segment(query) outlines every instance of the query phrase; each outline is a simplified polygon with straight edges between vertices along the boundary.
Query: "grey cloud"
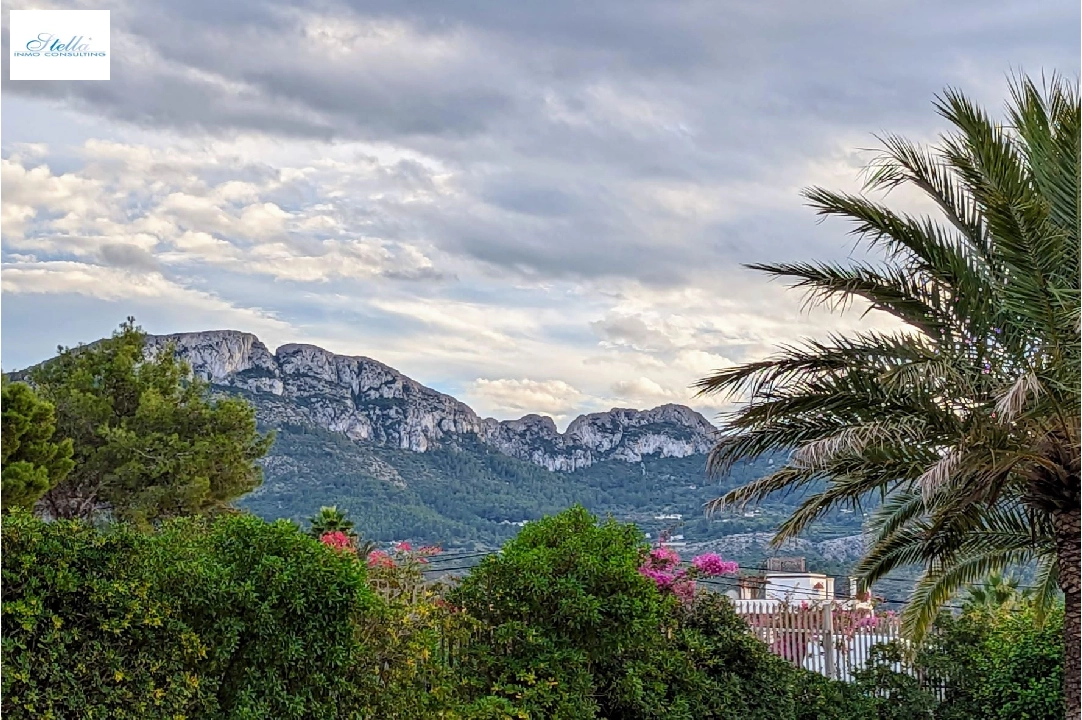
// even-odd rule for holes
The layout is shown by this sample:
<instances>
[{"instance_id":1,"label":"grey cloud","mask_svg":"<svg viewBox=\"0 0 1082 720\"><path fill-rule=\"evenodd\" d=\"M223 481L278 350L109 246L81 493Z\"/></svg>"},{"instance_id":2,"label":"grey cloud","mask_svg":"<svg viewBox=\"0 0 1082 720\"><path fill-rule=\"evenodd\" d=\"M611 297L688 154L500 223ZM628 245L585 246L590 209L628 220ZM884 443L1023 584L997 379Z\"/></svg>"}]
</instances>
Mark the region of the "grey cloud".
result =
<instances>
[{"instance_id":1,"label":"grey cloud","mask_svg":"<svg viewBox=\"0 0 1082 720\"><path fill-rule=\"evenodd\" d=\"M232 181L247 182L255 184L263 184L272 182L278 179L280 173L278 169L272 166L263 164L253 164L224 163L204 166L200 168L200 178L209 185L213 186ZM286 189L290 191L298 190L295 182Z\"/></svg>"},{"instance_id":2,"label":"grey cloud","mask_svg":"<svg viewBox=\"0 0 1082 720\"><path fill-rule=\"evenodd\" d=\"M908 90L941 87L959 44L977 56L1003 56L1005 66L1012 62L995 43L1012 42L1031 54L1017 28L1041 23L1023 2L1000 3L998 14L985 3L913 4L904 11L892 3L836 2L828 12L806 3L722 4L699 0L678 3L568 0L550 3L359 2L351 7L356 16L406 22L423 35L439 38L465 32L475 49L464 65L452 62L444 71L416 70L406 58L396 66L337 69L315 59L292 23L287 3L132 3L116 20L171 61L254 84L263 97L243 99L179 76L157 77L159 69L127 64L118 56L112 83L16 83L11 90L71 95L137 122L240 128L357 136L366 129L392 134L462 134L524 121L525 138L536 128L529 115L539 110L530 89L538 84L571 90L587 81L655 79L692 92L694 104L707 110L718 102L817 116L817 109L873 112L885 102L905 110L915 99ZM1078 9L1065 2L1043 7L1045 34L1056 20L1075 21ZM989 17L969 34L952 33L949 45L931 18L946 27L973 26L977 17ZM309 108L321 121L292 116L291 105ZM313 4L308 9L342 13L341 6Z\"/></svg>"},{"instance_id":3,"label":"grey cloud","mask_svg":"<svg viewBox=\"0 0 1082 720\"><path fill-rule=\"evenodd\" d=\"M847 0L827 5L802 2L750 3L553 0L545 3L360 0L345 4L199 0L191 3L131 2L113 21L159 53L165 64L114 61L114 80L107 83L6 83L5 91L42 98L65 98L79 109L150 127L178 128L185 132L232 133L252 130L285 136L390 143L410 147L442 161L461 183L462 195L424 207L339 203L338 211L356 225L390 238L422 237L439 249L508 273L534 277L631 277L654 284L674 284L739 261L845 253L843 229L815 227L795 194L784 212L774 209L734 220L666 218L659 211L637 207L628 184L652 179L715 186L730 180L770 177L834 149L840 138L862 138L868 146L875 131L926 132L937 127L930 100L945 85L973 86L980 99L998 103L990 88L1012 67L1078 72L1078 3L1056 0L1037 9L1025 0L896 3ZM348 64L330 62L301 35L296 11L316 11L343 19L400 23L418 43L442 43L453 50L433 63L403 47ZM431 189L430 172L403 162L387 180ZM293 186L273 196L283 206L299 201L304 188ZM245 88L233 94L198 73L212 73ZM369 48L380 39L359 37L359 47Z\"/></svg>"},{"instance_id":4,"label":"grey cloud","mask_svg":"<svg viewBox=\"0 0 1082 720\"><path fill-rule=\"evenodd\" d=\"M442 216L438 219L442 248L452 254L464 254L503 273L512 272L528 278L554 278L571 279L597 277L635 277L652 284L672 285L687 276L682 264L688 258L686 253L677 254L638 235L633 227L619 227L605 217L591 217L587 213L552 223L517 223L503 217L484 219L476 215ZM596 214L604 215L604 208L597 208Z\"/></svg>"},{"instance_id":5,"label":"grey cloud","mask_svg":"<svg viewBox=\"0 0 1082 720\"><path fill-rule=\"evenodd\" d=\"M128 244L110 243L102 246L99 251L99 259L103 264L115 267L148 271L157 271L160 267L153 255L143 248Z\"/></svg>"},{"instance_id":6,"label":"grey cloud","mask_svg":"<svg viewBox=\"0 0 1082 720\"><path fill-rule=\"evenodd\" d=\"M559 217L568 215L581 208L579 199L556 187L535 184L512 177L498 176L490 180L481 195L481 199L500 208L523 214L547 217Z\"/></svg>"},{"instance_id":7,"label":"grey cloud","mask_svg":"<svg viewBox=\"0 0 1082 720\"><path fill-rule=\"evenodd\" d=\"M438 281L453 280L457 278L452 274L442 272L434 268L412 268L400 270L387 270L382 273L382 277L392 280L417 281Z\"/></svg>"},{"instance_id":8,"label":"grey cloud","mask_svg":"<svg viewBox=\"0 0 1082 720\"><path fill-rule=\"evenodd\" d=\"M658 338L656 331L651 330L641 318L634 316L613 316L591 323L591 327L602 337L609 341L641 348L646 348L657 344Z\"/></svg>"}]
</instances>

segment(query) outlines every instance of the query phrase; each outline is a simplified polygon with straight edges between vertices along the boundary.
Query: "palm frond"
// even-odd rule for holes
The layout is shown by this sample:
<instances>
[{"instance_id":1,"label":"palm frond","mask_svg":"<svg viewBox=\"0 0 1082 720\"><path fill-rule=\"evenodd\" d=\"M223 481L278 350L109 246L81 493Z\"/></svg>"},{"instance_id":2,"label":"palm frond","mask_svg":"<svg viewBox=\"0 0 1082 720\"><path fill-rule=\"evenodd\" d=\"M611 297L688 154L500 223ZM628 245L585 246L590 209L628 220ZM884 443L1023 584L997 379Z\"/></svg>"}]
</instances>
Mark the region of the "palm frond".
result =
<instances>
[{"instance_id":1,"label":"palm frond","mask_svg":"<svg viewBox=\"0 0 1082 720\"><path fill-rule=\"evenodd\" d=\"M939 492L949 481L962 458L962 452L957 448L948 448L939 460L925 471L917 481L926 503L929 501L935 493Z\"/></svg>"},{"instance_id":2,"label":"palm frond","mask_svg":"<svg viewBox=\"0 0 1082 720\"><path fill-rule=\"evenodd\" d=\"M1017 378L1010 388L997 402L995 408L996 413L1000 418L1002 423L1009 423L1014 421L1022 410L1028 400L1037 396L1041 390L1040 381L1033 372L1027 372Z\"/></svg>"}]
</instances>

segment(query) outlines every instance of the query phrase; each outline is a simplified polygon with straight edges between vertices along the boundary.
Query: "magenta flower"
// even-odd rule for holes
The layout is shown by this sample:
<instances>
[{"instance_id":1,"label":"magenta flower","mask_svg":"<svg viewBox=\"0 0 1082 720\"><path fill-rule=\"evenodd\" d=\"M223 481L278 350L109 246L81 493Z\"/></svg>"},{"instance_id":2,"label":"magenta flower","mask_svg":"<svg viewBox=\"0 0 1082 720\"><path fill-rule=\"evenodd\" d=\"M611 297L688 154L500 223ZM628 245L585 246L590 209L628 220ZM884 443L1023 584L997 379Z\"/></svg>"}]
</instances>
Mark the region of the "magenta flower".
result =
<instances>
[{"instance_id":1,"label":"magenta flower","mask_svg":"<svg viewBox=\"0 0 1082 720\"><path fill-rule=\"evenodd\" d=\"M679 554L670 548L662 547L655 547L649 552L644 566L649 567L666 570L678 566L680 562Z\"/></svg>"},{"instance_id":2,"label":"magenta flower","mask_svg":"<svg viewBox=\"0 0 1082 720\"><path fill-rule=\"evenodd\" d=\"M693 567L703 574L709 576L715 576L735 574L740 569L736 562L723 560L719 555L712 553L707 553L694 558L692 562Z\"/></svg>"},{"instance_id":3,"label":"magenta flower","mask_svg":"<svg viewBox=\"0 0 1082 720\"><path fill-rule=\"evenodd\" d=\"M410 543L406 541L402 541L395 545L395 550L401 552L409 552L413 549Z\"/></svg>"},{"instance_id":4,"label":"magenta flower","mask_svg":"<svg viewBox=\"0 0 1082 720\"><path fill-rule=\"evenodd\" d=\"M658 588L662 590L666 589L671 586L674 580L674 576L670 573L657 569L646 567L642 567L639 571L643 576L655 582Z\"/></svg>"},{"instance_id":5,"label":"magenta flower","mask_svg":"<svg viewBox=\"0 0 1082 720\"><path fill-rule=\"evenodd\" d=\"M696 586L693 580L683 580L672 585L672 590L674 594L682 600L689 601L694 598Z\"/></svg>"},{"instance_id":6,"label":"magenta flower","mask_svg":"<svg viewBox=\"0 0 1082 720\"><path fill-rule=\"evenodd\" d=\"M688 571L679 569L680 561L680 555L669 547L659 546L651 549L639 570L640 574L653 581L660 592L670 592L686 602L694 597L695 589L695 582L689 575Z\"/></svg>"}]
</instances>

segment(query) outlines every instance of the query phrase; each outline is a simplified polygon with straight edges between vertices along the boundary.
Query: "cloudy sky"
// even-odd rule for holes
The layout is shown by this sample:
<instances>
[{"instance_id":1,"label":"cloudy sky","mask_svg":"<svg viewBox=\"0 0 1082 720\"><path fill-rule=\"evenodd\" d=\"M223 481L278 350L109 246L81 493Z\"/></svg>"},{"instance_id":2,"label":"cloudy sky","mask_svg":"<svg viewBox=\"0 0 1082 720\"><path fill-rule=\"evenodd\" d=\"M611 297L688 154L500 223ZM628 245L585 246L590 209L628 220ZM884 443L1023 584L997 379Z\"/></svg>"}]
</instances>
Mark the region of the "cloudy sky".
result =
<instances>
[{"instance_id":1,"label":"cloudy sky","mask_svg":"<svg viewBox=\"0 0 1082 720\"><path fill-rule=\"evenodd\" d=\"M855 190L877 133L893 132L928 141L946 128L931 107L935 93L954 85L998 110L1010 71L1080 73L1078 0L857 1L611 0L220 1L45 3L36 0L7 7L111 9L113 79L106 82L8 82L7 14L4 13L2 132L2 364L6 371L41 360L56 347L104 337L129 314L154 333L230 328L254 332L272 348L287 342L312 342L335 352L371 356L501 419L541 411L564 423L579 412L684 401L712 416L722 403L693 398L687 386L713 369L765 356L774 345L882 319L800 313L800 296L741 267L745 262L844 258L855 250L843 224L819 224L798 195L809 184Z\"/></svg>"}]
</instances>

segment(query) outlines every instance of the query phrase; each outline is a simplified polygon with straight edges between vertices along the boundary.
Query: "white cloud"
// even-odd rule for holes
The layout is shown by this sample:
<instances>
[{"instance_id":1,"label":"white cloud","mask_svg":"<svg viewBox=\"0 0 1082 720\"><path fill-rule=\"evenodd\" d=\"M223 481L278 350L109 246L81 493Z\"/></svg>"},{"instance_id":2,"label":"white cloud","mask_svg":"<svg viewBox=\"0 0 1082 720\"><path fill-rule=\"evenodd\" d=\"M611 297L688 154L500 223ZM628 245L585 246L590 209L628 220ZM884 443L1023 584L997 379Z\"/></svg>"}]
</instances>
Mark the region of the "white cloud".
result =
<instances>
[{"instance_id":1,"label":"white cloud","mask_svg":"<svg viewBox=\"0 0 1082 720\"><path fill-rule=\"evenodd\" d=\"M639 377L629 380L622 380L613 384L612 389L616 396L622 398L628 398L648 402L662 402L668 400L686 400L685 394L665 388L655 381L645 377Z\"/></svg>"},{"instance_id":2,"label":"white cloud","mask_svg":"<svg viewBox=\"0 0 1082 720\"><path fill-rule=\"evenodd\" d=\"M704 377L712 372L732 366L736 364L730 359L721 355L700 350L688 349L677 353L674 362L677 366L687 369L696 375Z\"/></svg>"},{"instance_id":3,"label":"white cloud","mask_svg":"<svg viewBox=\"0 0 1082 720\"><path fill-rule=\"evenodd\" d=\"M101 188L95 182L71 173L58 176L53 174L46 164L28 168L16 160L6 159L0 161L0 185L2 189L5 220L14 220L13 227L4 226L5 237L19 239L25 234L27 221L41 212L69 216L83 216L98 206L101 199Z\"/></svg>"},{"instance_id":4,"label":"white cloud","mask_svg":"<svg viewBox=\"0 0 1082 720\"><path fill-rule=\"evenodd\" d=\"M224 326L239 327L257 333L264 332L279 337L288 337L297 331L288 324L261 308L242 307L228 301L215 294L186 287L155 272L132 272L85 263L55 261L51 262L5 263L0 274L0 285L4 294L19 295L74 295L107 301L157 300L174 310L196 312L204 316L214 315Z\"/></svg>"},{"instance_id":5,"label":"white cloud","mask_svg":"<svg viewBox=\"0 0 1082 720\"><path fill-rule=\"evenodd\" d=\"M438 276L440 272L430 254L406 242L348 231L355 209L347 199L328 204L324 195L289 212L268 196L288 188L294 196L312 188L308 170L292 172L283 167L259 182L232 180L212 185L200 179L200 174L219 172L221 165L232 165L236 173L266 172L266 168L214 157L204 152L186 156L173 150L89 140L81 150L90 163L82 168L56 177L45 164L28 169L14 156L3 161L3 219L7 248L64 256L96 259L104 246L131 245L155 255L159 262L178 267L207 263L240 274L263 274L277 279L304 283L392 276L401 278ZM322 183L354 184L353 166L345 164L333 177L323 178ZM359 165L362 177L371 175L368 162ZM281 177L289 177L301 187L287 188Z\"/></svg>"},{"instance_id":6,"label":"white cloud","mask_svg":"<svg viewBox=\"0 0 1082 720\"><path fill-rule=\"evenodd\" d=\"M482 401L478 404L487 410L503 415L521 415L531 413L547 414L558 420L563 420L583 406L588 399L586 395L571 385L561 380L501 379L488 379L480 378L475 380L469 390L471 397L475 397Z\"/></svg>"}]
</instances>

